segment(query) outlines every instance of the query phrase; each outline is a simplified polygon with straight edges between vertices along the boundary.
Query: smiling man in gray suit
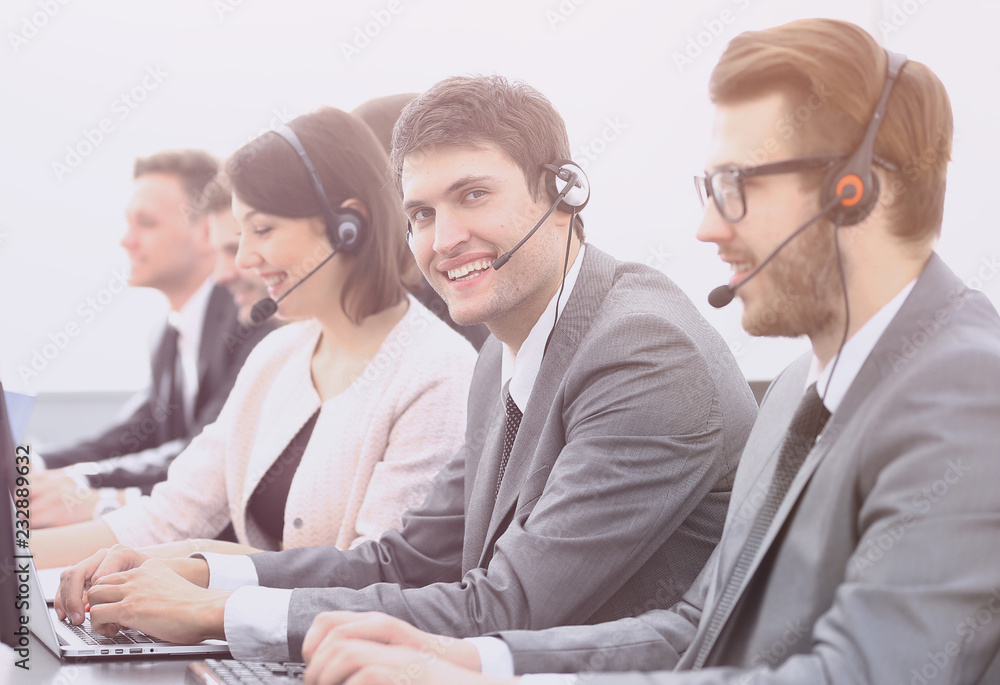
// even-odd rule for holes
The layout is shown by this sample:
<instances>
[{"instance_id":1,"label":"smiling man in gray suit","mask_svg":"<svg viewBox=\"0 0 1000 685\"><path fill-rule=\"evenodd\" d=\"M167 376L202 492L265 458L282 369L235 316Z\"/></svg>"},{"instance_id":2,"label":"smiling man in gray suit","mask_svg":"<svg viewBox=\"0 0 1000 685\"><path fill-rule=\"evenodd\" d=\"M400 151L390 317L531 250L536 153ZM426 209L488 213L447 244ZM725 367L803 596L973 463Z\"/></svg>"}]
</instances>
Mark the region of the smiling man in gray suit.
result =
<instances>
[{"instance_id":1,"label":"smiling man in gray suit","mask_svg":"<svg viewBox=\"0 0 1000 685\"><path fill-rule=\"evenodd\" d=\"M734 38L712 75L710 92L717 111L708 173L698 181L707 209L697 237L715 243L735 274L728 288L712 296L717 303L738 292L746 330L760 336L809 336L813 350L789 366L771 386L741 460L721 543L694 585L674 608L595 626L571 626L539 632L501 632L496 648L507 657L483 659L468 642L428 636L385 616L321 615L305 643L309 683L339 683L354 675L363 683L498 683L510 680L462 671L434 656L492 673L591 672L583 676L527 675L522 683L655 684L871 684L1000 683L1000 318L985 296L964 286L932 250L942 224L946 169L951 147L952 117L947 93L928 67L885 52L860 27L832 20L807 20ZM406 646L388 647L360 639Z\"/></svg>"},{"instance_id":2,"label":"smiling man in gray suit","mask_svg":"<svg viewBox=\"0 0 1000 685\"><path fill-rule=\"evenodd\" d=\"M123 549L85 561L66 577L58 607L80 622L82 589L88 580L92 622L104 631L127 625L177 640L225 635L235 656L297 659L306 630L323 609L383 610L425 629L466 637L497 630L601 621L672 605L690 585L718 542L737 462L757 407L726 344L666 275L641 265L621 263L584 242L578 212L589 197L581 169L564 161L570 146L563 121L543 96L528 86L494 78L449 78L418 98L402 114L394 134L393 167L411 230L408 239L419 267L461 326L484 321L494 335L483 347L470 391L465 445L435 481L426 502L403 517L403 528L347 552L318 547L243 557L213 557L172 562L172 568L207 591L184 580L164 565Z\"/></svg>"}]
</instances>

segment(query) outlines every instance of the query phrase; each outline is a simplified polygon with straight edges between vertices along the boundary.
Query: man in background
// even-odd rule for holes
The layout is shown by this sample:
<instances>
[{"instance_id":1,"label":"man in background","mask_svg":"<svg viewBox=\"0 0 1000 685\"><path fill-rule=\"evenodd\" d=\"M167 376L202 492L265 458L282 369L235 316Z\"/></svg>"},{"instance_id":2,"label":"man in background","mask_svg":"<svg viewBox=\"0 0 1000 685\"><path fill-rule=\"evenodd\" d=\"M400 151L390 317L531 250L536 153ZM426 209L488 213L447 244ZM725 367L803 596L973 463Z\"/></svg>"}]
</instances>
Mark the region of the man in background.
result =
<instances>
[{"instance_id":1,"label":"man in background","mask_svg":"<svg viewBox=\"0 0 1000 685\"><path fill-rule=\"evenodd\" d=\"M136 161L134 168L135 189L126 213L128 228L121 242L130 259L130 286L155 288L165 295L171 311L152 352L150 381L146 389L132 398L120 414L125 417L93 438L41 455L47 473L36 473L32 483L32 525L37 528L69 524L94 518L150 491L156 483L165 479L170 462L204 426L215 420L249 351L271 328L241 329L231 294L211 278L216 259L209 241L209 217L201 208L205 205L204 193L218 173L218 161L204 150L164 151Z\"/></svg>"},{"instance_id":2,"label":"man in background","mask_svg":"<svg viewBox=\"0 0 1000 685\"><path fill-rule=\"evenodd\" d=\"M214 182L215 192L207 193L203 211L208 223L209 243L215 255L214 279L216 284L229 290L236 305L239 321L246 326L254 326L252 311L254 304L269 297L265 283L252 270L240 268L236 263L241 228L232 211L232 191L224 171L220 171ZM281 322L272 317L263 327L266 332Z\"/></svg>"}]
</instances>

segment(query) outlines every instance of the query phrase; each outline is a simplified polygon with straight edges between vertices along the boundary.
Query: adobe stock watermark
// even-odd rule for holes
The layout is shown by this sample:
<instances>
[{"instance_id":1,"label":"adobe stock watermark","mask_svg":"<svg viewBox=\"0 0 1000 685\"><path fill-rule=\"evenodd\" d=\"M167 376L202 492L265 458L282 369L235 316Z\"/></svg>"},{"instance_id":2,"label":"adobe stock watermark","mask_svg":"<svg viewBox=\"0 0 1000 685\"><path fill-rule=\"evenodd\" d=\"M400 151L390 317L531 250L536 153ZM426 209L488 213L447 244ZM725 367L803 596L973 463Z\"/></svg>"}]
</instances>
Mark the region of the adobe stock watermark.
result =
<instances>
[{"instance_id":1,"label":"adobe stock watermark","mask_svg":"<svg viewBox=\"0 0 1000 685\"><path fill-rule=\"evenodd\" d=\"M273 115L265 126L252 135L243 140L236 149L247 148L246 160L253 159L263 143L261 136L286 124L298 115L291 113L283 107L274 107L271 111ZM230 192L223 188L218 179L212 179L192 201L184 205L184 211L187 216L193 219L202 216L215 198L224 192ZM224 173L231 178L241 173L240 165L230 156L225 162L223 169Z\"/></svg>"},{"instance_id":2,"label":"adobe stock watermark","mask_svg":"<svg viewBox=\"0 0 1000 685\"><path fill-rule=\"evenodd\" d=\"M688 67L719 39L728 33L728 27L736 21L737 13L744 11L749 8L752 0L731 0L731 4L735 6L735 10L727 7L719 12L717 16L702 21L699 29L687 36L683 50L672 52L672 58L679 73L683 73L684 69Z\"/></svg>"},{"instance_id":3,"label":"adobe stock watermark","mask_svg":"<svg viewBox=\"0 0 1000 685\"><path fill-rule=\"evenodd\" d=\"M965 307L967 290L981 290L984 286L995 278L1000 269L1000 256L995 254L989 257L983 257L975 273L963 282L964 288L959 288L947 294L946 304L924 319L919 319L915 329L910 334L902 336L897 350L890 351L887 358L894 372L906 366L941 330L947 326L953 313L961 310Z\"/></svg>"},{"instance_id":4,"label":"adobe stock watermark","mask_svg":"<svg viewBox=\"0 0 1000 685\"><path fill-rule=\"evenodd\" d=\"M350 386L353 392L358 393L365 391L388 369L394 369L398 367L406 350L428 329L430 318L434 316L430 311L422 309L407 319L406 324L393 331L359 376L355 378Z\"/></svg>"},{"instance_id":5,"label":"adobe stock watermark","mask_svg":"<svg viewBox=\"0 0 1000 685\"><path fill-rule=\"evenodd\" d=\"M778 137L785 141L789 141L798 134L799 130L820 110L825 106L828 100L834 93L823 84L819 83L810 86L810 94L803 103L799 105L793 110L785 113L773 125L775 135L769 136L756 148L747 151L746 160L747 166L760 165L770 160L772 156L781 149Z\"/></svg>"},{"instance_id":6,"label":"adobe stock watermark","mask_svg":"<svg viewBox=\"0 0 1000 685\"><path fill-rule=\"evenodd\" d=\"M76 318L70 321L55 331L48 333L46 341L35 347L29 352L29 360L25 363L18 364L17 369L21 382L27 385L29 380L37 379L49 366L69 345L71 341L79 337L96 319L98 315L107 309L120 293L128 288L128 270L114 270L106 285L79 303L75 309Z\"/></svg>"},{"instance_id":7,"label":"adobe stock watermark","mask_svg":"<svg viewBox=\"0 0 1000 685\"><path fill-rule=\"evenodd\" d=\"M584 144L575 148L571 152L571 157L583 170L587 169L590 163L594 162L608 149L609 145L618 140L622 133L628 130L629 126L621 121L621 117L617 116L605 118L603 127L600 132Z\"/></svg>"},{"instance_id":8,"label":"adobe stock watermark","mask_svg":"<svg viewBox=\"0 0 1000 685\"><path fill-rule=\"evenodd\" d=\"M867 570L879 562L905 537L906 533L934 508L972 469L960 457L948 461L941 477L922 487L911 497L911 505L918 513L906 512L877 535L868 537L853 553L851 559L852 570L860 577L864 575Z\"/></svg>"},{"instance_id":9,"label":"adobe stock watermark","mask_svg":"<svg viewBox=\"0 0 1000 685\"><path fill-rule=\"evenodd\" d=\"M902 2L894 3L884 12L883 17L877 23L877 27L881 34L883 41L887 40L890 35L902 29L917 12L926 4L928 0L903 0Z\"/></svg>"},{"instance_id":10,"label":"adobe stock watermark","mask_svg":"<svg viewBox=\"0 0 1000 685\"><path fill-rule=\"evenodd\" d=\"M766 664L772 668L776 667L784 661L785 657L794 651L796 645L800 642L802 638L811 636L811 627L805 625L801 618L794 621L786 621L785 630L780 637L767 647L760 650L751 658L750 666L754 667L761 666Z\"/></svg>"},{"instance_id":11,"label":"adobe stock watermark","mask_svg":"<svg viewBox=\"0 0 1000 685\"><path fill-rule=\"evenodd\" d=\"M545 11L545 17L551 30L555 31L560 25L568 20L576 11L578 7L584 4L588 0L561 0L556 6Z\"/></svg>"},{"instance_id":12,"label":"adobe stock watermark","mask_svg":"<svg viewBox=\"0 0 1000 685\"><path fill-rule=\"evenodd\" d=\"M18 31L8 31L7 37L12 50L16 54L33 39L38 36L43 28L60 13L63 7L69 4L70 0L39 0L38 4L39 10L22 17Z\"/></svg>"},{"instance_id":13,"label":"adobe stock watermark","mask_svg":"<svg viewBox=\"0 0 1000 685\"><path fill-rule=\"evenodd\" d=\"M934 652L929 650L926 653L926 660L919 666L910 670L910 685L931 685L939 675L945 672L952 660L959 656L965 646L973 642L983 628L993 622L1000 611L1000 589L994 589L992 593L979 608L956 625L955 630L958 639L950 641L942 647L941 651ZM943 682L954 682L954 674L948 674Z\"/></svg>"},{"instance_id":14,"label":"adobe stock watermark","mask_svg":"<svg viewBox=\"0 0 1000 685\"><path fill-rule=\"evenodd\" d=\"M217 17L220 21L224 21L229 13L230 14L243 5L244 0L213 0L212 7L215 12Z\"/></svg>"},{"instance_id":15,"label":"adobe stock watermark","mask_svg":"<svg viewBox=\"0 0 1000 685\"><path fill-rule=\"evenodd\" d=\"M367 48L392 22L403 10L402 0L389 0L384 9L370 11L371 19L354 27L353 32L353 37L351 41L342 41L339 46L345 61L349 64Z\"/></svg>"},{"instance_id":16,"label":"adobe stock watermark","mask_svg":"<svg viewBox=\"0 0 1000 685\"><path fill-rule=\"evenodd\" d=\"M62 160L53 161L51 166L57 180L61 181L68 175L80 167L84 160L95 152L117 128L118 124L126 120L139 105L146 100L150 93L158 89L168 75L159 65L148 67L138 82L115 98L110 105L110 116L103 116L93 128L82 128L80 139L76 143L66 146Z\"/></svg>"}]
</instances>

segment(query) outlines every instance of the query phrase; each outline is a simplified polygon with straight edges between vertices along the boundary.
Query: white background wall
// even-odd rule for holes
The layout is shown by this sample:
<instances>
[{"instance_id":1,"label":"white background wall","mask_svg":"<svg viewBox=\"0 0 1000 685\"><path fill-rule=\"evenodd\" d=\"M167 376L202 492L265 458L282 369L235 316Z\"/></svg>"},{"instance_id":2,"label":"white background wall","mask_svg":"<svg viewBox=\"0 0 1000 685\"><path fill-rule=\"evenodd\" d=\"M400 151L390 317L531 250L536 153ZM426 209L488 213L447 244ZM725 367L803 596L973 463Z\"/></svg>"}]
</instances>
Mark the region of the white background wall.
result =
<instances>
[{"instance_id":1,"label":"white background wall","mask_svg":"<svg viewBox=\"0 0 1000 685\"><path fill-rule=\"evenodd\" d=\"M645 2L637 0L510 0L488 3L461 0L368 0L353 2L234 0L176 0L160 2L117 0L5 0L0 16L0 74L3 96L0 150L0 275L3 297L0 372L8 388L30 391L135 389L145 380L149 331L167 310L164 298L154 291L103 292L128 264L120 241L134 157L173 147L202 147L222 156L277 122L325 104L348 110L372 96L424 89L446 75L496 72L527 81L546 94L565 117L577 158L586 159L594 196L586 212L589 241L621 258L650 263L675 278L728 339L749 379L771 378L806 344L802 341L752 340L739 329L739 304L717 313L704 302L708 290L729 278L713 247L693 240L701 212L690 179L705 163L711 111L705 94L708 75L727 41L739 33L809 16L841 17L864 26L888 46L930 66L948 86L956 116L956 138L940 253L962 278L973 281L982 267L982 289L1000 303L1000 278L985 265L1000 256L996 214L997 112L1000 57L996 41L1000 4L992 0L902 0ZM68 159L67 147L79 147L105 117L111 130L80 160ZM106 306L91 315L87 298L111 297ZM120 97L136 88L144 99L130 107ZM72 324L79 328L75 337L58 335ZM53 164L79 162L58 174ZM694 56L687 65L677 62L685 50ZM33 357L40 370L27 376Z\"/></svg>"}]
</instances>

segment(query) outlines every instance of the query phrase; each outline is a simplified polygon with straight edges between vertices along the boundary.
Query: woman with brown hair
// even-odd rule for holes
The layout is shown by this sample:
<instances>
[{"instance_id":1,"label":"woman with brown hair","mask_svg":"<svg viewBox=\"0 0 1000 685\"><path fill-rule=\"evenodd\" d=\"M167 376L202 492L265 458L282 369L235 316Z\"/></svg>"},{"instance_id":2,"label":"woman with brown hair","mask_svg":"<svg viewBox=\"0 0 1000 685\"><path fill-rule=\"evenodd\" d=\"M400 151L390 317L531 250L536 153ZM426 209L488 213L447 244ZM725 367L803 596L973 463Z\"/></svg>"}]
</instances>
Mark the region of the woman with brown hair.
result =
<instances>
[{"instance_id":1,"label":"woman with brown hair","mask_svg":"<svg viewBox=\"0 0 1000 685\"><path fill-rule=\"evenodd\" d=\"M346 549L398 525L404 510L422 501L432 478L462 444L467 390L476 356L473 347L406 293L399 274L406 227L392 183L387 183L387 156L373 133L357 117L325 107L291 121L288 131L266 133L238 150L226 164L234 194L233 209L242 229L236 263L257 273L267 284L278 317L292 322L266 337L248 359L217 422L205 429L173 463L167 481L157 485L152 494L97 521L35 532L32 548L41 567L75 563L100 548L120 542L134 547L197 538L154 550L159 555L185 555L193 551L240 552L328 544ZM239 544L211 541L232 521Z\"/></svg>"}]
</instances>

